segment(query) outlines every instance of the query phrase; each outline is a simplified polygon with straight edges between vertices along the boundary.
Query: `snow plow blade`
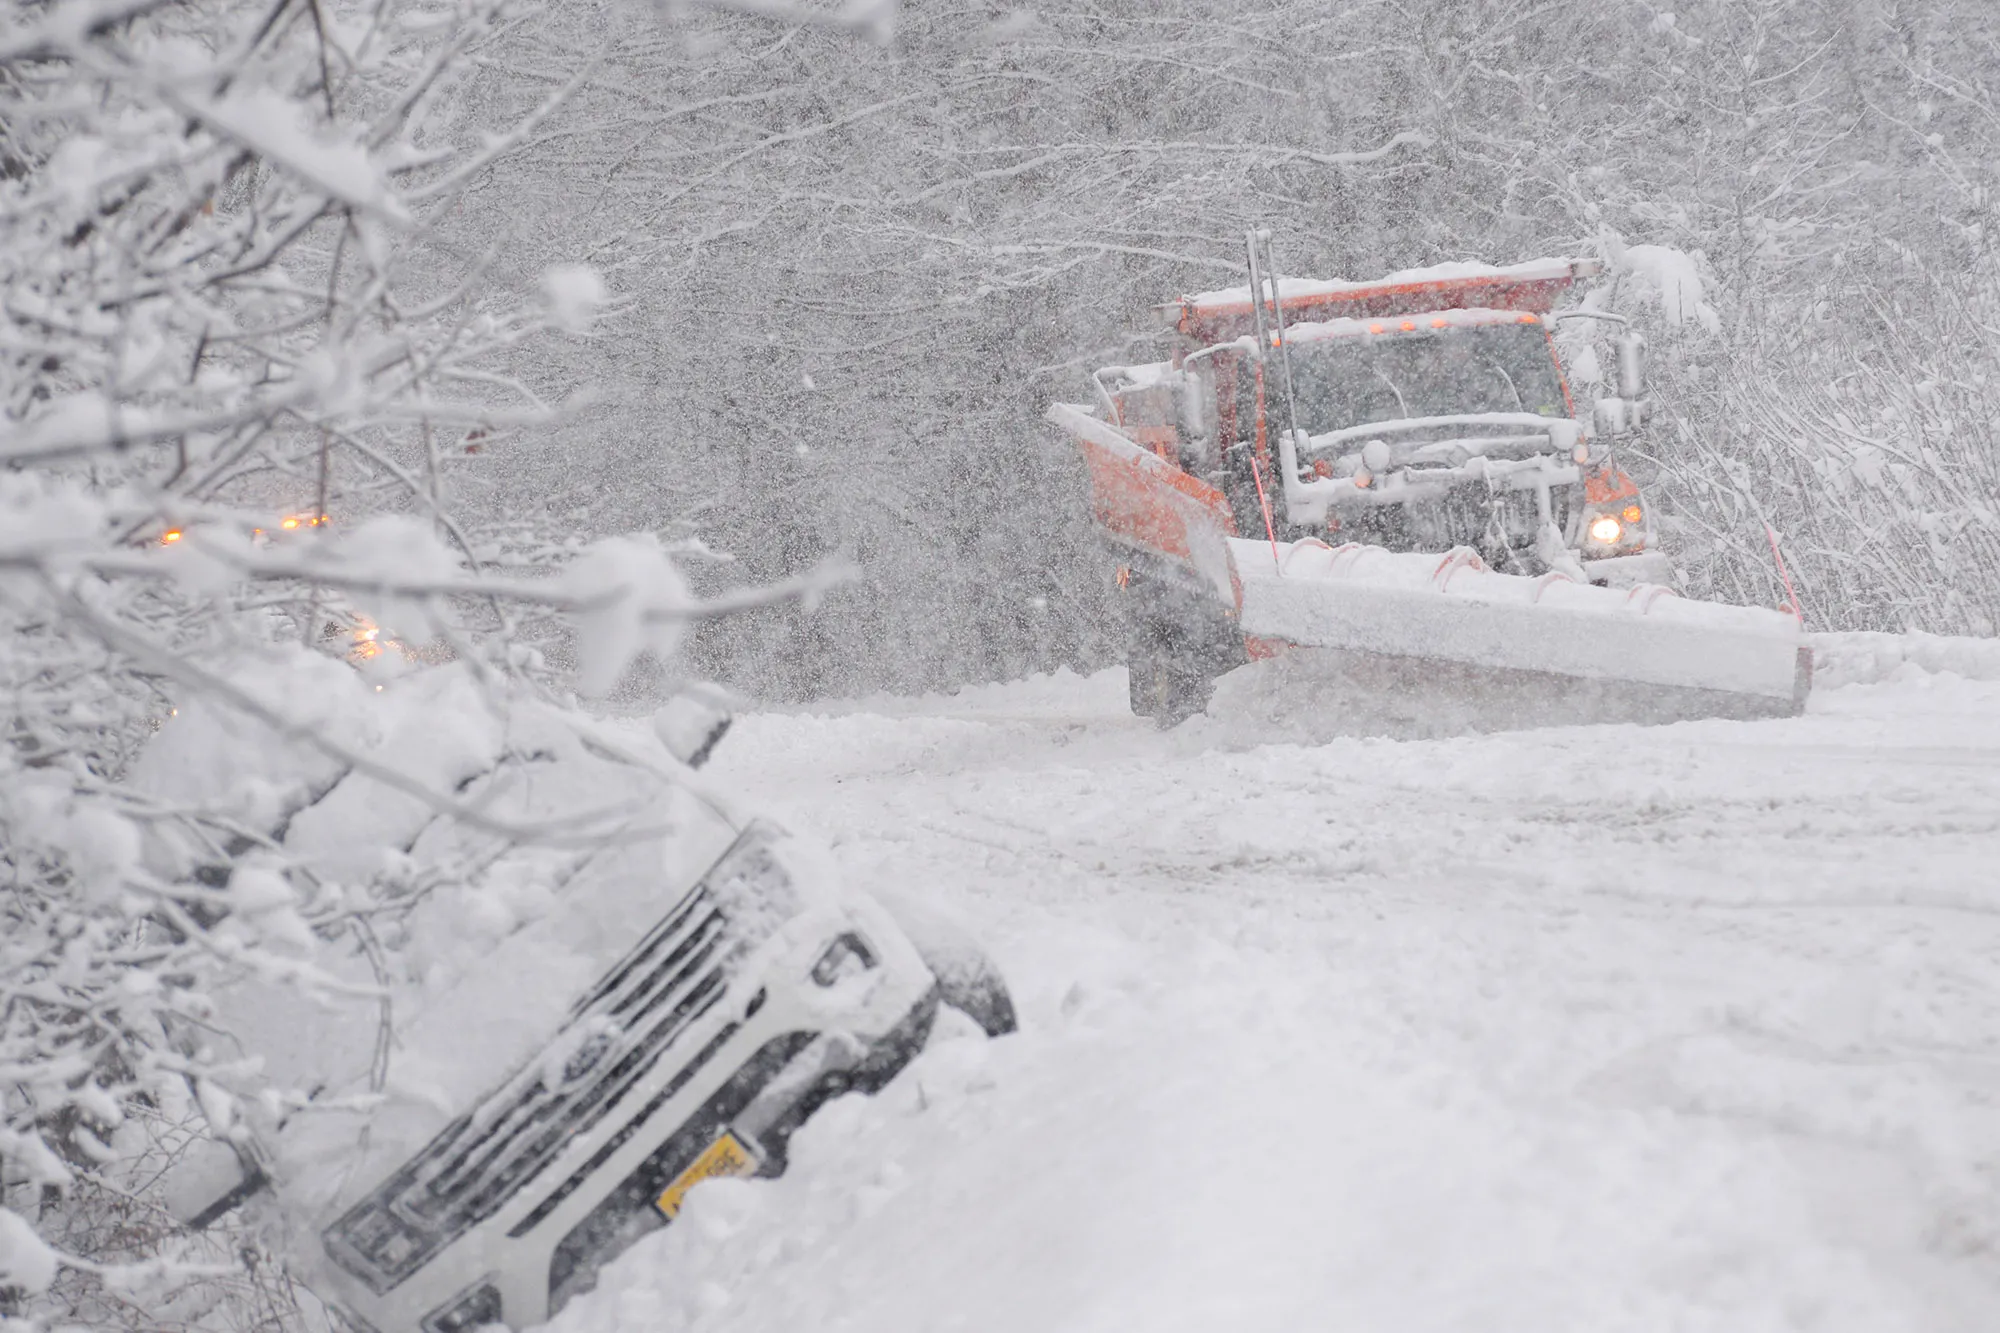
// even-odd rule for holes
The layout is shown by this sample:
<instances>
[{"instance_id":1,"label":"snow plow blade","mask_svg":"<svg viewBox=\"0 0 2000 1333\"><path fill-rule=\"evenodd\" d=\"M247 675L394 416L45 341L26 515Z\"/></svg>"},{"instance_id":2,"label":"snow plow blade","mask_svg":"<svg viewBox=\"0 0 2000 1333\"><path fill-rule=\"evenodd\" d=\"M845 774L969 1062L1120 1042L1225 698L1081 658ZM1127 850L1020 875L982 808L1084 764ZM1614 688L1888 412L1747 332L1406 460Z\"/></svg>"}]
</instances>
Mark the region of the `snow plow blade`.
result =
<instances>
[{"instance_id":1,"label":"snow plow blade","mask_svg":"<svg viewBox=\"0 0 2000 1333\"><path fill-rule=\"evenodd\" d=\"M1217 712L1249 711L1305 734L1385 729L1405 733L1497 730L1533 726L1787 716L1801 711L1810 683L1811 655L1795 618L1784 612L1683 599L1663 585L1613 589L1578 582L1558 573L1532 577L1494 573L1467 547L1436 553L1399 553L1353 544L1336 548L1310 538L1289 542L1242 539L1224 495L1080 407L1058 404L1046 416L1072 438L1085 461L1095 518L1123 561L1173 570L1228 634L1240 633L1252 663L1237 670L1210 662L1189 671L1217 683ZM1190 616L1190 602L1149 604L1151 616ZM1202 709L1206 687L1181 715Z\"/></svg>"},{"instance_id":2,"label":"snow plow blade","mask_svg":"<svg viewBox=\"0 0 2000 1333\"><path fill-rule=\"evenodd\" d=\"M1275 544L1232 538L1227 540L1240 594L1240 624L1257 657L1286 646L1317 650L1289 670L1338 681L1341 694L1386 692L1425 712L1454 699L1473 711L1472 729L1609 721L1667 721L1701 717L1753 718L1791 715L1801 711L1810 682L1810 654L1795 617L1779 611L1685 600L1663 586L1611 589L1581 584L1557 573L1534 578L1492 572L1467 548L1436 554L1400 554L1353 544L1336 548L1311 539Z\"/></svg>"}]
</instances>

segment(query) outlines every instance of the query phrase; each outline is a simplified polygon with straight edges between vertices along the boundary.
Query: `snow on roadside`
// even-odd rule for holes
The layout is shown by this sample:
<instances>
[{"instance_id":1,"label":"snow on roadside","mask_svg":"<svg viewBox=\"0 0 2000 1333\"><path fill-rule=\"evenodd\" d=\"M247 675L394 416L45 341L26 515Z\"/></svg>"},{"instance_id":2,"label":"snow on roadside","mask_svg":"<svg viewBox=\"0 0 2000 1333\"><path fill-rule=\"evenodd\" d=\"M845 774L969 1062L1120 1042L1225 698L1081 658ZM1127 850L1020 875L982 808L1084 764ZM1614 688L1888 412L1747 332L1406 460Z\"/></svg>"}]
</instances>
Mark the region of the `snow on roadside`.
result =
<instances>
[{"instance_id":1,"label":"snow on roadside","mask_svg":"<svg viewBox=\"0 0 2000 1333\"><path fill-rule=\"evenodd\" d=\"M784 711L819 717L861 714L876 717L976 717L982 719L1088 716L1101 719L1128 715L1126 679L1121 667L1083 676L1065 667L1050 673L1038 673L1018 681L964 686L953 692L910 696L878 694L847 700L819 702Z\"/></svg>"},{"instance_id":2,"label":"snow on roadside","mask_svg":"<svg viewBox=\"0 0 2000 1333\"><path fill-rule=\"evenodd\" d=\"M1848 685L1874 683L1893 678L1898 671L1955 675L1974 680L2000 681L2000 639L1918 633L1906 634L1842 632L1809 634L1815 661L1815 686L1819 689L1834 689Z\"/></svg>"},{"instance_id":3,"label":"snow on roadside","mask_svg":"<svg viewBox=\"0 0 2000 1333\"><path fill-rule=\"evenodd\" d=\"M1162 735L1131 724L1116 672L887 712L745 718L716 768L829 840L850 879L925 893L974 922L1016 989L1024 1030L995 1044L953 1031L878 1098L839 1101L803 1131L785 1179L703 1185L677 1223L634 1249L551 1327L564 1333L700 1330L1493 1329L1976 1330L2000 1304L2000 1127L1991 1111L2000 1056L2000 888L2000 685L1924 672L1820 694L1806 717L1779 722L1576 728L1411 743L1353 737L1318 746L1261 744L1210 718Z\"/></svg>"}]
</instances>

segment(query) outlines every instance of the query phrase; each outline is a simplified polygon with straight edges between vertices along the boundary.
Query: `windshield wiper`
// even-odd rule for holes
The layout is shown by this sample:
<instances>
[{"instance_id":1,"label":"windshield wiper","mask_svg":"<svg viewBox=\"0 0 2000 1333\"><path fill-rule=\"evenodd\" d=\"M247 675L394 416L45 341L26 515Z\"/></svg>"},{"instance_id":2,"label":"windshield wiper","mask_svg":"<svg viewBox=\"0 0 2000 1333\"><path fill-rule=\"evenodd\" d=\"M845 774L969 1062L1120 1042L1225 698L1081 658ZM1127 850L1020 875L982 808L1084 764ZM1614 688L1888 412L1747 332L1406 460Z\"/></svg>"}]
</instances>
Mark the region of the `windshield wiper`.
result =
<instances>
[{"instance_id":1,"label":"windshield wiper","mask_svg":"<svg viewBox=\"0 0 2000 1333\"><path fill-rule=\"evenodd\" d=\"M1523 412L1527 411L1525 401L1513 379L1501 365L1489 362L1488 367L1502 378L1513 395L1515 407Z\"/></svg>"},{"instance_id":2,"label":"windshield wiper","mask_svg":"<svg viewBox=\"0 0 2000 1333\"><path fill-rule=\"evenodd\" d=\"M1411 416L1406 400L1402 392L1395 382L1378 367L1371 367L1372 373L1387 386L1396 397L1399 413L1402 417L1407 418Z\"/></svg>"}]
</instances>

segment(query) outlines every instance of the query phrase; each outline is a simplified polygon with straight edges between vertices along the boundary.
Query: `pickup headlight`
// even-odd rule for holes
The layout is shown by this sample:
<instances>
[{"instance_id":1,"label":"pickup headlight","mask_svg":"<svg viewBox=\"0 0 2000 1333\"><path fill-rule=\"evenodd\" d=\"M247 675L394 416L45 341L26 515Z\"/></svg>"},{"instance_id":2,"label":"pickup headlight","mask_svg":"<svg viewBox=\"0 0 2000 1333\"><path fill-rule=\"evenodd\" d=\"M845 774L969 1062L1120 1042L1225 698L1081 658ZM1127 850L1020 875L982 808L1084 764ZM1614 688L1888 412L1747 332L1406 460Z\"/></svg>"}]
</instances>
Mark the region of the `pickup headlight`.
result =
<instances>
[{"instance_id":1,"label":"pickup headlight","mask_svg":"<svg viewBox=\"0 0 2000 1333\"><path fill-rule=\"evenodd\" d=\"M873 951L859 935L850 931L843 934L829 944L811 969L811 978L820 987L829 987L844 976L874 968L878 962Z\"/></svg>"},{"instance_id":2,"label":"pickup headlight","mask_svg":"<svg viewBox=\"0 0 2000 1333\"><path fill-rule=\"evenodd\" d=\"M1588 529L1588 534L1593 541L1606 546L1616 545L1622 535L1623 529L1618 519L1609 515L1603 515L1591 520Z\"/></svg>"},{"instance_id":3,"label":"pickup headlight","mask_svg":"<svg viewBox=\"0 0 2000 1333\"><path fill-rule=\"evenodd\" d=\"M482 1280L478 1285L463 1293L450 1304L426 1316L422 1322L423 1333L470 1333L485 1326L499 1324L503 1315L500 1293L490 1280Z\"/></svg>"}]
</instances>

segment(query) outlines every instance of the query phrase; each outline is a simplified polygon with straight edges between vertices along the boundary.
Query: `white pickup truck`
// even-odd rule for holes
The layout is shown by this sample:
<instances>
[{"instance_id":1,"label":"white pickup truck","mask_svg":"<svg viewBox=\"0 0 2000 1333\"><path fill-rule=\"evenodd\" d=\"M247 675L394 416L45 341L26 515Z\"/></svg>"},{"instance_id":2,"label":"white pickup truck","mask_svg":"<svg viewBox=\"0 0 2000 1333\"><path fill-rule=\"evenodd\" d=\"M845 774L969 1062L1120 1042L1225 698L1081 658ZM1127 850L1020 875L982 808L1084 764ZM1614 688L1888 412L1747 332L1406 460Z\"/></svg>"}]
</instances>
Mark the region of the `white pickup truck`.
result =
<instances>
[{"instance_id":1,"label":"white pickup truck","mask_svg":"<svg viewBox=\"0 0 2000 1333\"><path fill-rule=\"evenodd\" d=\"M152 849L163 873L216 886L262 951L289 951L319 979L310 987L252 968L212 994L212 1018L179 1037L214 1063L257 1070L261 1096L200 1089L212 1136L169 1184L172 1207L200 1226L237 1209L278 1236L296 1276L358 1328L384 1333L457 1333L497 1322L520 1328L543 1321L635 1239L670 1222L689 1189L711 1175L779 1172L791 1132L831 1096L880 1088L923 1046L941 1000L959 1005L995 1036L1014 1026L1006 988L977 949L918 920L915 935L872 898L842 886L822 854L707 787L680 756L701 759L726 720L663 716L658 727L618 726L529 700L496 712L454 667L420 671L377 692L349 669L329 662L294 692L381 770L315 758L270 762L284 739L192 705L161 729L136 776L156 793L272 831L265 869L255 849L233 848L227 883L203 864L199 837ZM390 768L450 795L456 814L382 779Z\"/></svg>"}]
</instances>

